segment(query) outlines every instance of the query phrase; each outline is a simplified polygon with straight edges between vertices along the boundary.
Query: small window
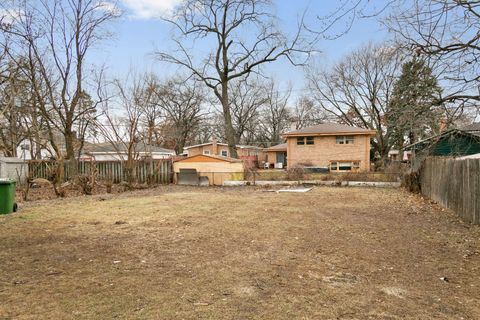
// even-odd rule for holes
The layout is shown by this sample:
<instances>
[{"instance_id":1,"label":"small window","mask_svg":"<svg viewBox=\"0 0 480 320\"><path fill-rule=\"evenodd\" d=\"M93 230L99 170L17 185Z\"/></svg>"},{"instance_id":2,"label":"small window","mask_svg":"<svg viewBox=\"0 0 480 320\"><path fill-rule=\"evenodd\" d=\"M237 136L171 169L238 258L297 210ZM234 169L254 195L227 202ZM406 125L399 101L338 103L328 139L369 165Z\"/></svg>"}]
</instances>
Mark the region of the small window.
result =
<instances>
[{"instance_id":1,"label":"small window","mask_svg":"<svg viewBox=\"0 0 480 320\"><path fill-rule=\"evenodd\" d=\"M338 162L331 162L330 165L330 171L337 171L338 169Z\"/></svg>"},{"instance_id":2,"label":"small window","mask_svg":"<svg viewBox=\"0 0 480 320\"><path fill-rule=\"evenodd\" d=\"M350 162L339 162L338 165L338 171L351 171L352 169L352 163Z\"/></svg>"},{"instance_id":3,"label":"small window","mask_svg":"<svg viewBox=\"0 0 480 320\"><path fill-rule=\"evenodd\" d=\"M360 162L358 161L332 161L330 164L330 171L340 172L357 171L360 169Z\"/></svg>"},{"instance_id":4,"label":"small window","mask_svg":"<svg viewBox=\"0 0 480 320\"><path fill-rule=\"evenodd\" d=\"M312 136L308 136L310 137L306 137L306 144L309 145L313 145L314 143L314 137Z\"/></svg>"},{"instance_id":5,"label":"small window","mask_svg":"<svg viewBox=\"0 0 480 320\"><path fill-rule=\"evenodd\" d=\"M226 157L228 157L228 151L226 150L221 150L221 156Z\"/></svg>"},{"instance_id":6,"label":"small window","mask_svg":"<svg viewBox=\"0 0 480 320\"><path fill-rule=\"evenodd\" d=\"M354 137L352 136L336 136L336 144L353 144L354 142Z\"/></svg>"},{"instance_id":7,"label":"small window","mask_svg":"<svg viewBox=\"0 0 480 320\"><path fill-rule=\"evenodd\" d=\"M210 151L208 150L204 150L203 153L205 155L210 155Z\"/></svg>"},{"instance_id":8,"label":"small window","mask_svg":"<svg viewBox=\"0 0 480 320\"><path fill-rule=\"evenodd\" d=\"M304 137L297 137L297 145L303 145L305 144L305 140Z\"/></svg>"}]
</instances>

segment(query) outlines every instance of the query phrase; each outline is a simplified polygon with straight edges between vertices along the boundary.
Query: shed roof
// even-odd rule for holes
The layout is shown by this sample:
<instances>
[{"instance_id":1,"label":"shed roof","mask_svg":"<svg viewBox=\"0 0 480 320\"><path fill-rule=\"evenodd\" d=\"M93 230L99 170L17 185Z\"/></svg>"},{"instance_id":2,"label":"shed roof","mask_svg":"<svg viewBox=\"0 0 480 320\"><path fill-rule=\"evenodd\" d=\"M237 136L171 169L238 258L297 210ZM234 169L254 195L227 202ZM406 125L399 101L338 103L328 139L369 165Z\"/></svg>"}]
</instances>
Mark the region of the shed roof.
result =
<instances>
[{"instance_id":1,"label":"shed roof","mask_svg":"<svg viewBox=\"0 0 480 320\"><path fill-rule=\"evenodd\" d=\"M471 134L478 136L480 136L480 123L475 123L468 125L464 127L460 128L460 130L465 131Z\"/></svg>"},{"instance_id":2,"label":"shed roof","mask_svg":"<svg viewBox=\"0 0 480 320\"><path fill-rule=\"evenodd\" d=\"M236 163L240 163L244 162L242 160L233 158L214 155L205 155L201 154L199 155L195 155L181 159L177 160L174 161L177 162L225 162Z\"/></svg>"},{"instance_id":3,"label":"shed roof","mask_svg":"<svg viewBox=\"0 0 480 320\"><path fill-rule=\"evenodd\" d=\"M265 149L267 151L286 151L287 149L287 143L283 143L281 144L280 144L273 146L270 147Z\"/></svg>"},{"instance_id":4,"label":"shed roof","mask_svg":"<svg viewBox=\"0 0 480 320\"><path fill-rule=\"evenodd\" d=\"M403 150L407 150L414 149L418 146L422 147L422 146L437 142L444 137L452 134L468 136L472 137L477 140L480 138L480 131L472 130L466 130L467 126L462 129L449 129L439 134L430 137L419 141L415 143L408 145L402 148Z\"/></svg>"},{"instance_id":5,"label":"shed roof","mask_svg":"<svg viewBox=\"0 0 480 320\"><path fill-rule=\"evenodd\" d=\"M331 135L343 133L356 134L375 134L375 131L346 125L342 124L334 123L325 123L321 124L307 127L301 129L288 132L282 135L289 136L314 135Z\"/></svg>"},{"instance_id":6,"label":"shed roof","mask_svg":"<svg viewBox=\"0 0 480 320\"><path fill-rule=\"evenodd\" d=\"M477 154L474 154L466 156L455 158L458 160L474 159L480 159L480 153L475 153Z\"/></svg>"}]
</instances>

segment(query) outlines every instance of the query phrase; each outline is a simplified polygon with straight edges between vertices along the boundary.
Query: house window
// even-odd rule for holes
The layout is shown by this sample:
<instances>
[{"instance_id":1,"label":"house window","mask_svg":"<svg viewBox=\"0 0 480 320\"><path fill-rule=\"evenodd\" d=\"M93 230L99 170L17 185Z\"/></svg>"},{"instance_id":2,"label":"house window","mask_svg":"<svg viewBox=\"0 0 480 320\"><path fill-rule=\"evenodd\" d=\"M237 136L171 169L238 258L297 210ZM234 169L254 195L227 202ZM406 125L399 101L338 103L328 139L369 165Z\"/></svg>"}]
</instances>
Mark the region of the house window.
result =
<instances>
[{"instance_id":1,"label":"house window","mask_svg":"<svg viewBox=\"0 0 480 320\"><path fill-rule=\"evenodd\" d=\"M330 171L339 172L358 171L360 168L360 161L332 161L330 164Z\"/></svg>"},{"instance_id":2,"label":"house window","mask_svg":"<svg viewBox=\"0 0 480 320\"><path fill-rule=\"evenodd\" d=\"M336 136L336 144L353 144L354 142L354 137L352 136Z\"/></svg>"},{"instance_id":3,"label":"house window","mask_svg":"<svg viewBox=\"0 0 480 320\"><path fill-rule=\"evenodd\" d=\"M210 151L208 150L204 150L203 153L205 155L210 155Z\"/></svg>"},{"instance_id":4,"label":"house window","mask_svg":"<svg viewBox=\"0 0 480 320\"><path fill-rule=\"evenodd\" d=\"M228 157L228 151L226 150L221 150L221 156L226 157Z\"/></svg>"},{"instance_id":5,"label":"house window","mask_svg":"<svg viewBox=\"0 0 480 320\"><path fill-rule=\"evenodd\" d=\"M314 137L312 136L308 136L306 137L297 137L297 145L313 145L314 143Z\"/></svg>"}]
</instances>

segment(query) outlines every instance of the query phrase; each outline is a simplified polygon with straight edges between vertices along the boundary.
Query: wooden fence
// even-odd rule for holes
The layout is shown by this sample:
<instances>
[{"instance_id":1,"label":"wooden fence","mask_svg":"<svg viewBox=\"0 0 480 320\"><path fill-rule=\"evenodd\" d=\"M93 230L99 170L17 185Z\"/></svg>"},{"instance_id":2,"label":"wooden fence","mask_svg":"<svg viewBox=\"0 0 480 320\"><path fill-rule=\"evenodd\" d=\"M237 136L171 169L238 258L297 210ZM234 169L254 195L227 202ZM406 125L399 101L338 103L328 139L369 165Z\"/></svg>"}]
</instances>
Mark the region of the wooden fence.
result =
<instances>
[{"instance_id":1,"label":"wooden fence","mask_svg":"<svg viewBox=\"0 0 480 320\"><path fill-rule=\"evenodd\" d=\"M466 222L476 224L480 224L480 159L457 160L450 158L431 157L426 159L420 172L421 192L434 201L454 211Z\"/></svg>"},{"instance_id":2,"label":"wooden fence","mask_svg":"<svg viewBox=\"0 0 480 320\"><path fill-rule=\"evenodd\" d=\"M70 180L76 164L76 174L90 174L94 173L98 179L103 179L113 181L113 183L119 183L123 181L127 181L127 172L124 162L116 161L97 162L85 161L79 161L74 164L65 161L64 166L64 173L65 181ZM145 161L136 161L133 169L134 181L141 183L145 183L166 184L171 183L173 178L172 163L170 160L147 160ZM37 161L35 160L28 163L30 178L42 178L50 180L55 171L56 163L53 161Z\"/></svg>"}]
</instances>

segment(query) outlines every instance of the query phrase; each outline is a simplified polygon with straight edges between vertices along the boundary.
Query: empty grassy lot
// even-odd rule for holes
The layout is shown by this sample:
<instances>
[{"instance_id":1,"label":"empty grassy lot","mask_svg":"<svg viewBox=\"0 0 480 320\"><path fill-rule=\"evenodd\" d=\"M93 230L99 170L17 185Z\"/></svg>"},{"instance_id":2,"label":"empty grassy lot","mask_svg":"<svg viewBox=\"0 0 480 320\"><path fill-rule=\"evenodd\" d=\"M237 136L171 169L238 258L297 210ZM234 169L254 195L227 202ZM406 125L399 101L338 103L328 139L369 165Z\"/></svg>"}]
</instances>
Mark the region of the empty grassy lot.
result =
<instances>
[{"instance_id":1,"label":"empty grassy lot","mask_svg":"<svg viewBox=\"0 0 480 320\"><path fill-rule=\"evenodd\" d=\"M20 213L0 217L0 319L345 319L480 319L480 228L463 224L452 214L415 196L393 189L317 188L306 194L268 193L258 189L184 188L174 186L107 197L84 197L24 204Z\"/></svg>"}]
</instances>

